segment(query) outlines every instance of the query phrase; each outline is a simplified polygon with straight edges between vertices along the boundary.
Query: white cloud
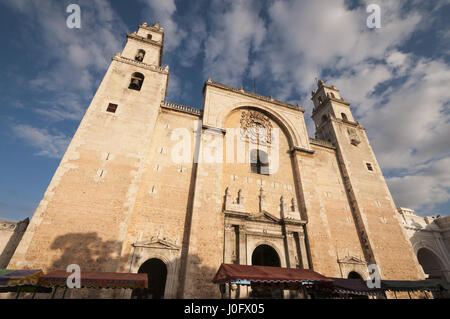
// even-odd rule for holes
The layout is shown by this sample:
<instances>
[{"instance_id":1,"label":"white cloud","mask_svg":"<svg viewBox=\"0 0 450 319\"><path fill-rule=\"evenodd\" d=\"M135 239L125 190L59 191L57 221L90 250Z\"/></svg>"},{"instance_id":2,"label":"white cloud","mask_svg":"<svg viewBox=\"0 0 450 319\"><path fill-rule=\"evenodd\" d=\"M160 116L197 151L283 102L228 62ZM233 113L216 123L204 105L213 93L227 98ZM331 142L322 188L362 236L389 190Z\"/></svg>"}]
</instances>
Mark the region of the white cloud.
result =
<instances>
[{"instance_id":1,"label":"white cloud","mask_svg":"<svg viewBox=\"0 0 450 319\"><path fill-rule=\"evenodd\" d=\"M169 51L174 49L179 46L181 42L186 35L186 31L178 26L178 24L174 18L176 7L175 0L140 0L148 6L145 15L152 19L158 20L164 29L165 37L165 46Z\"/></svg>"},{"instance_id":2,"label":"white cloud","mask_svg":"<svg viewBox=\"0 0 450 319\"><path fill-rule=\"evenodd\" d=\"M429 213L435 205L447 202L450 197L450 157L447 158L434 162L423 170L413 175L407 175L399 177L393 177L388 179L388 183L392 192L394 197L397 198L397 206L408 207L421 210ZM440 213L448 214L448 212L442 212Z\"/></svg>"},{"instance_id":3,"label":"white cloud","mask_svg":"<svg viewBox=\"0 0 450 319\"><path fill-rule=\"evenodd\" d=\"M252 51L257 51L261 44L266 32L263 20L259 16L258 4L254 1L236 0L238 1L214 1L211 11L211 20L215 22L209 34L205 44L205 52L204 71L205 77L210 77L217 81L221 81L232 85L239 86L244 75L248 73L248 68L250 64L249 58Z\"/></svg>"},{"instance_id":4,"label":"white cloud","mask_svg":"<svg viewBox=\"0 0 450 319\"><path fill-rule=\"evenodd\" d=\"M431 210L434 204L448 201L448 163L450 144L449 106L450 100L450 66L443 60L431 61L402 50L402 45L419 31L434 25L432 13L413 9L420 8L419 0L408 7L405 0L387 0L379 3L382 10L382 29L369 30L366 25L367 13L364 6L350 10L344 0L324 1L275 0L262 4L255 0L204 1L189 5L186 12L178 12L175 0L140 0L147 6L143 13L146 18L160 21L165 31L165 59L177 59L182 66L190 67L203 52L203 76L239 87L245 78L255 77L258 84L274 91L268 93L279 99L294 102L297 98L307 110L307 124L311 136L313 126L309 118L312 107L308 92L315 88L315 78L327 77L323 80L337 86L343 95L352 105L352 110L366 129L381 166L391 177L387 179L398 205ZM111 52L120 51L123 33L116 30L126 29L106 1L84 2L82 8L88 6L81 33L65 28L65 15L60 14L62 6L58 1L40 2L13 1L9 4L37 22L45 44L44 62L54 65L31 82L34 87L54 93L53 101L42 101L47 107L36 106L34 110L53 120L74 119L81 116L86 105L75 95L80 92L89 96L96 87L96 71L101 72L108 65ZM183 97L192 92L191 84L183 82L180 74L174 74L172 69L170 80L169 97L183 104ZM59 133L50 134L47 130L39 130L41 138L53 136L63 139ZM439 31L444 42L449 32ZM63 94L64 88L72 93ZM432 173L440 168L440 174ZM262 14L262 5L267 11Z\"/></svg>"},{"instance_id":5,"label":"white cloud","mask_svg":"<svg viewBox=\"0 0 450 319\"><path fill-rule=\"evenodd\" d=\"M23 17L23 22L19 27L25 40L33 45L36 56L34 67L41 70L33 79L27 79L32 89L38 92L52 96L43 104L37 106L35 101L29 107L53 120L79 120L82 114L79 110L87 108L89 101L85 98L91 96L96 89L98 76L103 74L110 63L110 59L114 53L120 51L122 47L123 37L126 29L122 21L114 12L107 1L103 0L90 1L84 0L77 1L81 8L81 29L69 29L66 25L67 12L63 2L54 0L48 1L17 1L7 0L6 4L21 13ZM60 103L70 95L72 99ZM68 106L74 106L74 111L70 112Z\"/></svg>"},{"instance_id":6,"label":"white cloud","mask_svg":"<svg viewBox=\"0 0 450 319\"><path fill-rule=\"evenodd\" d=\"M434 203L448 201L448 185L441 183L437 175L425 175L424 169L440 159L445 159L450 148L450 130L448 118L448 104L450 100L450 66L443 61L430 61L401 51L401 47L418 29L430 24L432 17L423 11L412 10L404 12L404 1L383 1L380 5L382 9L382 29L369 30L366 25L367 14L364 6L350 11L343 1L274 1L269 9L270 21L264 41L253 65L262 79L275 91L271 94L281 99L290 99L294 96L301 98L303 106L307 108L307 124L312 136L313 126L309 118L312 104L307 93L316 87L314 79L330 74L325 80L330 84L336 85L347 100L352 103L352 109L366 129L382 169L397 176L388 180L397 202L414 208L431 209ZM423 196L416 195L422 190ZM379 93L383 85L385 90ZM423 184L418 183L423 178Z\"/></svg>"},{"instance_id":7,"label":"white cloud","mask_svg":"<svg viewBox=\"0 0 450 319\"><path fill-rule=\"evenodd\" d=\"M14 126L13 125L12 129L16 136L22 139L28 144L34 148L37 149L37 153L34 155L54 158L61 158L65 151L69 142L69 138L60 132L53 132L53 133L46 129L37 128L29 125L22 124L18 124Z\"/></svg>"}]
</instances>

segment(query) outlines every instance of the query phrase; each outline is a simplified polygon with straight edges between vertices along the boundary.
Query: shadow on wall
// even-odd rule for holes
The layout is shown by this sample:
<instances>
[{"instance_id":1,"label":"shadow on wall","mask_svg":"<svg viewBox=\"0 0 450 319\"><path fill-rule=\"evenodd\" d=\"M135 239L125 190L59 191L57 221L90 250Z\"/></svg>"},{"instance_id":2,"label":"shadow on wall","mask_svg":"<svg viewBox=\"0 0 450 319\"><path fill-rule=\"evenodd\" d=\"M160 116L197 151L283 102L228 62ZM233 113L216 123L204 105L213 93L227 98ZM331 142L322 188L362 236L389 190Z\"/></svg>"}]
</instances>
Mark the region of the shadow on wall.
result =
<instances>
[{"instance_id":1,"label":"shadow on wall","mask_svg":"<svg viewBox=\"0 0 450 319\"><path fill-rule=\"evenodd\" d=\"M223 260L218 261L217 268L210 267L202 265L202 259L196 255L192 254L189 254L189 260L188 258L189 265L187 265L187 270L185 284L183 291L183 298L190 299L194 298L197 299L213 299L221 297L218 285L212 283L212 280L217 272ZM177 298L181 298L180 293Z\"/></svg>"},{"instance_id":2,"label":"shadow on wall","mask_svg":"<svg viewBox=\"0 0 450 319\"><path fill-rule=\"evenodd\" d=\"M122 249L122 243L114 240L103 241L95 232L90 233L72 233L60 236L55 239L50 247L54 251L60 251L59 258L55 260L47 271L58 270L66 270L68 265L75 264L79 265L82 271L122 272L127 273L130 269L130 255L119 256ZM189 273L185 276L184 274L180 273L173 275L167 274L167 278L160 278L149 275L149 286L152 287L152 281L158 280L175 281L174 285L165 285L165 288L172 287L173 290L169 295L188 298L220 298L220 294L218 286L213 284L212 280L220 265L221 261L218 262L217 269L202 265L202 260L196 255L189 254L187 269ZM65 298L131 298L133 292L128 289L70 289L65 293ZM144 260L139 258L139 256L134 256L134 263L139 265L140 272L146 272L146 267L142 267L149 259ZM183 269L182 264L183 260L179 258L171 261L171 266L178 265L177 269ZM62 298L64 289L59 289L53 298ZM51 298L48 294L39 294L38 298ZM186 276L188 280L180 280ZM155 281L153 285L159 285ZM170 265L165 265L168 269Z\"/></svg>"},{"instance_id":3,"label":"shadow on wall","mask_svg":"<svg viewBox=\"0 0 450 319\"><path fill-rule=\"evenodd\" d=\"M60 258L54 261L51 267L52 270L62 270L66 269L68 265L75 264L79 265L82 271L124 271L125 269L119 270L118 267L128 260L128 256L120 256L122 246L121 242L111 240L107 241L103 241L96 233L73 233L60 236L55 239L51 245L51 250L58 250L62 251Z\"/></svg>"},{"instance_id":4,"label":"shadow on wall","mask_svg":"<svg viewBox=\"0 0 450 319\"><path fill-rule=\"evenodd\" d=\"M127 264L129 255L120 256L122 246L121 242L112 240L103 241L94 231L90 233L71 233L60 236L55 239L49 248L55 251L61 251L60 257L54 261L48 269L49 272L53 270L66 270L69 265L74 264L80 266L81 271L123 272L128 272L128 269L119 266ZM123 292L122 289L85 289L69 289L64 298L119 298ZM64 289L59 289L54 298L61 298L63 293ZM42 298L49 298L48 294Z\"/></svg>"}]
</instances>

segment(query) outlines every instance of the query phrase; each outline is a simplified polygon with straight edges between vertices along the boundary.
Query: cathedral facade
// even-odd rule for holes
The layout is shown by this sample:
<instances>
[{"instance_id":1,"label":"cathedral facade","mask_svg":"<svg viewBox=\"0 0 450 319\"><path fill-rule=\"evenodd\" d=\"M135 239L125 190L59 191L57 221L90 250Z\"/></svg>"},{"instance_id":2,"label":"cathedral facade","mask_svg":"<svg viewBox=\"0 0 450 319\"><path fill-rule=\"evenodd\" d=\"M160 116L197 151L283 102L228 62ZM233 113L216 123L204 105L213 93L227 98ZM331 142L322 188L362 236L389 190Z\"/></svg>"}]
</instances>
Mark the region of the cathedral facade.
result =
<instances>
[{"instance_id":1,"label":"cathedral facade","mask_svg":"<svg viewBox=\"0 0 450 319\"><path fill-rule=\"evenodd\" d=\"M339 90L320 81L312 93L313 117L316 128L316 139L308 138L302 107L207 80L203 88L204 102L202 110L165 101L170 68L161 66L164 37L163 29L157 23L151 26L145 23L128 36L123 52L116 54L46 191L9 265L10 269L37 268L49 271L77 264L86 271L148 272L151 279L151 296L162 298L219 298L219 289L210 281L222 263L308 268L330 277L349 278L369 278L368 265L376 265L382 279L421 280L424 274L399 222L396 207L362 125L354 120L349 103L341 96ZM240 297L245 297L248 291L240 291Z\"/></svg>"}]
</instances>

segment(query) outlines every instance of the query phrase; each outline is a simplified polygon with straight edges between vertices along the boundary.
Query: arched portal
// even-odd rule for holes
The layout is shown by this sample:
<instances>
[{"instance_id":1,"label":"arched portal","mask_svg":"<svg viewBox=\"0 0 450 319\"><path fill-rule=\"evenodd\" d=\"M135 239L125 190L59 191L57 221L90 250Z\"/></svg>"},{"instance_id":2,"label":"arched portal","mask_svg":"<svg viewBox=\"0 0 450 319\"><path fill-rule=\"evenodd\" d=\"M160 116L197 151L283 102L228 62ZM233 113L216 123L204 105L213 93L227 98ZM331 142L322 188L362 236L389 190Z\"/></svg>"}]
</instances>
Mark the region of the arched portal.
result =
<instances>
[{"instance_id":1,"label":"arched portal","mask_svg":"<svg viewBox=\"0 0 450 319\"><path fill-rule=\"evenodd\" d=\"M261 266L265 266L280 267L281 265L279 256L275 249L268 245L259 245L254 251L252 255L252 265Z\"/></svg>"},{"instance_id":2,"label":"arched portal","mask_svg":"<svg viewBox=\"0 0 450 319\"><path fill-rule=\"evenodd\" d=\"M442 274L442 270L441 263L439 259L433 252L428 249L424 248L422 248L418 250L417 255L418 260L424 271L426 275L427 273L429 279L444 279L444 276Z\"/></svg>"},{"instance_id":3,"label":"arched portal","mask_svg":"<svg viewBox=\"0 0 450 319\"><path fill-rule=\"evenodd\" d=\"M363 279L361 275L358 273L354 271L351 271L348 275L348 279Z\"/></svg>"},{"instance_id":4,"label":"arched portal","mask_svg":"<svg viewBox=\"0 0 450 319\"><path fill-rule=\"evenodd\" d=\"M136 289L133 293L133 297L139 299L160 299L164 298L164 294L167 276L167 268L165 264L159 259L153 258L148 260L139 268L138 273L146 273L148 277L148 289Z\"/></svg>"},{"instance_id":5,"label":"arched portal","mask_svg":"<svg viewBox=\"0 0 450 319\"><path fill-rule=\"evenodd\" d=\"M446 280L445 276L443 273L443 269L442 263L437 255L430 250L426 248L420 248L417 252L417 257L420 264L425 274L428 275L428 279L435 279ZM450 297L448 293L444 294L434 291L432 293L434 298L448 298Z\"/></svg>"},{"instance_id":6,"label":"arched portal","mask_svg":"<svg viewBox=\"0 0 450 319\"><path fill-rule=\"evenodd\" d=\"M279 256L275 249L268 245L261 245L256 247L252 255L252 265L257 266L263 266L280 267L281 265ZM258 288L254 288L252 292L252 297L265 299L266 298L274 299L283 298L282 290L278 289L260 287Z\"/></svg>"}]
</instances>

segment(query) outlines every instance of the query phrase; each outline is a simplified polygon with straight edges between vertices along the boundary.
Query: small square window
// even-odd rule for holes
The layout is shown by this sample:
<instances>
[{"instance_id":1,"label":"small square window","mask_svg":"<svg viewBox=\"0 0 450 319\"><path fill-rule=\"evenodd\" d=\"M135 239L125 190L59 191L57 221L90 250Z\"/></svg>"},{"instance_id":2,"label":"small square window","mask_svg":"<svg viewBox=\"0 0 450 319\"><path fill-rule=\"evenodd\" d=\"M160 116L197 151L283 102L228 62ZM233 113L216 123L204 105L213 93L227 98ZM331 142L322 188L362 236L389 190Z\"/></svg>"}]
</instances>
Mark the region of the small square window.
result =
<instances>
[{"instance_id":1,"label":"small square window","mask_svg":"<svg viewBox=\"0 0 450 319\"><path fill-rule=\"evenodd\" d=\"M152 38L152 34L147 34L147 39L151 40Z\"/></svg>"},{"instance_id":2,"label":"small square window","mask_svg":"<svg viewBox=\"0 0 450 319\"><path fill-rule=\"evenodd\" d=\"M113 104L111 103L108 105L107 112L114 113L116 112L118 106L117 104Z\"/></svg>"},{"instance_id":3,"label":"small square window","mask_svg":"<svg viewBox=\"0 0 450 319\"><path fill-rule=\"evenodd\" d=\"M373 171L373 168L371 163L366 163L367 168L369 171Z\"/></svg>"}]
</instances>

